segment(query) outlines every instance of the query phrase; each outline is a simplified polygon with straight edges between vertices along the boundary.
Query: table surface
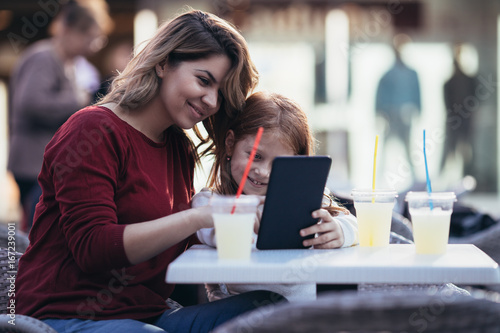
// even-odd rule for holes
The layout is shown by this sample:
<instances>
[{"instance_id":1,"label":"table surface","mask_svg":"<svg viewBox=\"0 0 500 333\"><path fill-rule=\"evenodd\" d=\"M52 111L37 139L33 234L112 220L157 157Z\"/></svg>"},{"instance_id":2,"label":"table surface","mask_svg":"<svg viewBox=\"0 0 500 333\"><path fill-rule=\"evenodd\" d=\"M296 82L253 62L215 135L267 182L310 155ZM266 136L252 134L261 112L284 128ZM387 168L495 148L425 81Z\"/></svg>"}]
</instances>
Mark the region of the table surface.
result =
<instances>
[{"instance_id":1,"label":"table surface","mask_svg":"<svg viewBox=\"0 0 500 333\"><path fill-rule=\"evenodd\" d=\"M170 283L305 283L330 284L385 283L403 284L414 283L418 284L451 283L466 285L479 285L500 284L500 270L497 263L482 251L472 244L449 244L446 253L442 255L425 255L415 254L414 244L392 244L384 248L364 248L359 246L330 250L307 249L303 250L253 250L250 261L218 260L216 249L203 245L195 245L185 252L170 264L167 270L166 281Z\"/></svg>"}]
</instances>

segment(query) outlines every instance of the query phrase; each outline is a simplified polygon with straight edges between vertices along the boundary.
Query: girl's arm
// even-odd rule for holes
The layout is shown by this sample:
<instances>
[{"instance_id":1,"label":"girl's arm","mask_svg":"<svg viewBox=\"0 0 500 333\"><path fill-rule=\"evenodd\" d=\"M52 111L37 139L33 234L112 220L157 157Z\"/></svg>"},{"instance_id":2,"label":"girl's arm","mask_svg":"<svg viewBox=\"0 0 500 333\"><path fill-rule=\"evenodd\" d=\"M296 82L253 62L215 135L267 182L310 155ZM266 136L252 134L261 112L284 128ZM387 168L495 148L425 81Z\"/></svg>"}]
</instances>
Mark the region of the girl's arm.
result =
<instances>
[{"instance_id":1,"label":"girl's arm","mask_svg":"<svg viewBox=\"0 0 500 333\"><path fill-rule=\"evenodd\" d=\"M209 205L210 198L213 194L211 190L207 188L203 188L200 192L194 195L192 200L191 207L196 208ZM203 228L198 230L196 234L198 238L202 243L212 247L216 247L215 228Z\"/></svg>"},{"instance_id":2,"label":"girl's arm","mask_svg":"<svg viewBox=\"0 0 500 333\"><path fill-rule=\"evenodd\" d=\"M351 214L348 215L341 213L339 215L334 217L334 218L339 224L342 230L344 237L344 244L340 247L348 247L359 244L358 235L358 227L357 220L355 216Z\"/></svg>"},{"instance_id":3,"label":"girl's arm","mask_svg":"<svg viewBox=\"0 0 500 333\"><path fill-rule=\"evenodd\" d=\"M301 230L301 236L318 235L315 238L304 241L304 246L312 246L325 249L332 248L349 247L358 243L358 234L357 219L345 209L339 207L331 198L330 191L325 187L325 194L322 206L328 208L316 210L311 216L321 219L320 223ZM331 213L327 209L331 210Z\"/></svg>"}]
</instances>

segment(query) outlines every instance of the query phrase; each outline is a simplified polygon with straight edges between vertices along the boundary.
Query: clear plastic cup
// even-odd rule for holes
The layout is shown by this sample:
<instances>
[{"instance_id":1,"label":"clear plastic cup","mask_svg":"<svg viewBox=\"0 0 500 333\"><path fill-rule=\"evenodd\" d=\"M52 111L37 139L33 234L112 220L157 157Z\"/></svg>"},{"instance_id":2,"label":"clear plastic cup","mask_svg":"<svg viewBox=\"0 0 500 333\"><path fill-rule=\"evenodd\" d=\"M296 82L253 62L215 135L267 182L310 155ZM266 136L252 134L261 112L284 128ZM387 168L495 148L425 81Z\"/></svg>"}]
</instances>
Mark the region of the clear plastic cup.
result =
<instances>
[{"instance_id":1,"label":"clear plastic cup","mask_svg":"<svg viewBox=\"0 0 500 333\"><path fill-rule=\"evenodd\" d=\"M214 195L210 201L215 228L215 233L218 255L219 259L249 260L251 255L252 241L254 225L256 217L257 208L260 202L258 197L254 196L247 196L243 195L238 198L235 196L226 196Z\"/></svg>"},{"instance_id":2,"label":"clear plastic cup","mask_svg":"<svg viewBox=\"0 0 500 333\"><path fill-rule=\"evenodd\" d=\"M365 247L384 247L389 245L392 215L397 195L397 191L390 189L378 189L374 190L368 189L354 189L351 194L353 198L358 223L359 239L360 246Z\"/></svg>"},{"instance_id":3,"label":"clear plastic cup","mask_svg":"<svg viewBox=\"0 0 500 333\"><path fill-rule=\"evenodd\" d=\"M405 199L408 203L409 210L411 217L416 253L421 254L442 254L446 252L449 236L451 214L453 210L453 204L456 200L456 195L452 192L434 192L430 193L424 192L408 192Z\"/></svg>"}]
</instances>

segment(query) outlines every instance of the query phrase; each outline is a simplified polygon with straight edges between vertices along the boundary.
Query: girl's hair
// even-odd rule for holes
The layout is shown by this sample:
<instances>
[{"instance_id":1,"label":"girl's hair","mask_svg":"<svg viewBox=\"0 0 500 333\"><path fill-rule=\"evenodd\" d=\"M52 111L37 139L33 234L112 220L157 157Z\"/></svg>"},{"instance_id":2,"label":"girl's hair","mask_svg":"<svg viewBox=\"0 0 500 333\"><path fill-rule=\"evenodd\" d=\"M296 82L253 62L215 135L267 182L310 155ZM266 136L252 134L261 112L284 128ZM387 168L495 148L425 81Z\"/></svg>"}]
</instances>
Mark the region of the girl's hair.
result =
<instances>
[{"instance_id":1,"label":"girl's hair","mask_svg":"<svg viewBox=\"0 0 500 333\"><path fill-rule=\"evenodd\" d=\"M297 103L281 95L274 93L269 93L260 91L253 94L247 99L242 112L225 130L225 136L231 129L234 133L234 139L235 143L240 141L249 135L256 135L259 127L263 127L265 133L274 133L281 142L292 149L295 155L312 155L314 152L314 143L306 115ZM214 188L216 192L223 194L235 194L237 189L238 185L231 175L230 168L230 164L225 145L217 145L214 150L214 154L215 160L210 173L209 180L209 186Z\"/></svg>"},{"instance_id":2,"label":"girl's hair","mask_svg":"<svg viewBox=\"0 0 500 333\"><path fill-rule=\"evenodd\" d=\"M286 97L276 93L261 92L253 94L248 98L242 112L228 128L225 133L229 130L233 130L235 143L250 135L256 135L259 127L264 127L264 133L272 133L285 145L291 148L295 155L314 155L315 143L308 121L307 115L297 103ZM220 194L236 194L238 184L231 175L230 164L225 146L219 145L214 149L215 160L210 173L208 185ZM333 202L332 197L328 196L329 202L325 208L335 215L340 211L347 212L344 208L336 207Z\"/></svg>"},{"instance_id":3,"label":"girl's hair","mask_svg":"<svg viewBox=\"0 0 500 333\"><path fill-rule=\"evenodd\" d=\"M239 32L228 22L214 15L197 10L190 10L161 26L153 37L139 53L135 55L123 71L113 80L109 92L98 104L113 102L126 109L133 110L149 102L158 94L161 80L156 74L155 65L160 64L166 64L173 67L178 66L181 62L205 59L214 55L225 55L230 59L231 67L221 86L222 103L219 112L203 121L208 137L203 137L196 125L193 129L196 135L201 141L198 147L209 144L201 154L206 154L215 146L224 145L224 132L220 132L227 127L228 122L239 113L247 96L257 84L258 78L258 73L255 66L251 60L246 42ZM167 131L179 132L192 149L193 158L198 162L199 158L193 143L188 137L183 130L176 126L171 126Z\"/></svg>"}]
</instances>

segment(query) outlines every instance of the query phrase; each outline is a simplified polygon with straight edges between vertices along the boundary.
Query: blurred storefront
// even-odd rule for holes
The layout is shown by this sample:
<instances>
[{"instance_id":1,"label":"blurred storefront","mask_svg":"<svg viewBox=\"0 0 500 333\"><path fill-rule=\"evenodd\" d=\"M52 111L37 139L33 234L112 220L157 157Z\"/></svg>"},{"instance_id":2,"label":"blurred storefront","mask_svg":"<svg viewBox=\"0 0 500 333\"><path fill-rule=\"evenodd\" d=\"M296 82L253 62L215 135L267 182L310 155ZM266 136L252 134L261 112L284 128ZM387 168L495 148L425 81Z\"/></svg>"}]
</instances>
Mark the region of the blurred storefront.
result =
<instances>
[{"instance_id":1,"label":"blurred storefront","mask_svg":"<svg viewBox=\"0 0 500 333\"><path fill-rule=\"evenodd\" d=\"M497 195L500 184L499 124L498 57L500 46L500 2L492 0L351 1L303 0L217 0L211 1L143 0L131 1L109 0L110 11L116 25L108 40L108 46L90 60L107 76L104 59L108 49L124 40L142 41L160 24L188 6L213 12L233 22L247 38L253 58L261 75L259 88L282 93L298 101L308 113L319 143L318 153L333 156L333 166L329 185L339 191L348 191L355 186L371 186L374 141L376 135L385 136L388 132L388 123L376 113L377 83L394 62L393 42L396 35L407 37L401 52L401 59L419 75L421 107L419 114L411 119L409 154L405 154L403 144L394 138L380 142L379 186L390 186L402 191L425 181L422 150L422 132L425 128L428 134L427 149L430 175L437 191L460 186L466 174L463 166L466 159L473 159L472 169L467 171L476 181L476 192ZM6 88L10 71L22 49L30 43L47 36L47 25L56 12L59 0L35 1L3 1L0 5L0 114L0 161L1 179L5 179L7 139ZM453 72L453 50L456 43L464 45L461 62L463 71L478 78L475 92L463 97L463 102L452 111L456 131L461 134L464 122L472 122L473 132L467 140L469 148L459 149L447 159L442 170L441 163L445 139L446 111L443 88ZM201 185L208 170L199 175ZM7 180L1 180L0 185L5 189ZM2 196L0 202L7 202Z\"/></svg>"}]
</instances>

